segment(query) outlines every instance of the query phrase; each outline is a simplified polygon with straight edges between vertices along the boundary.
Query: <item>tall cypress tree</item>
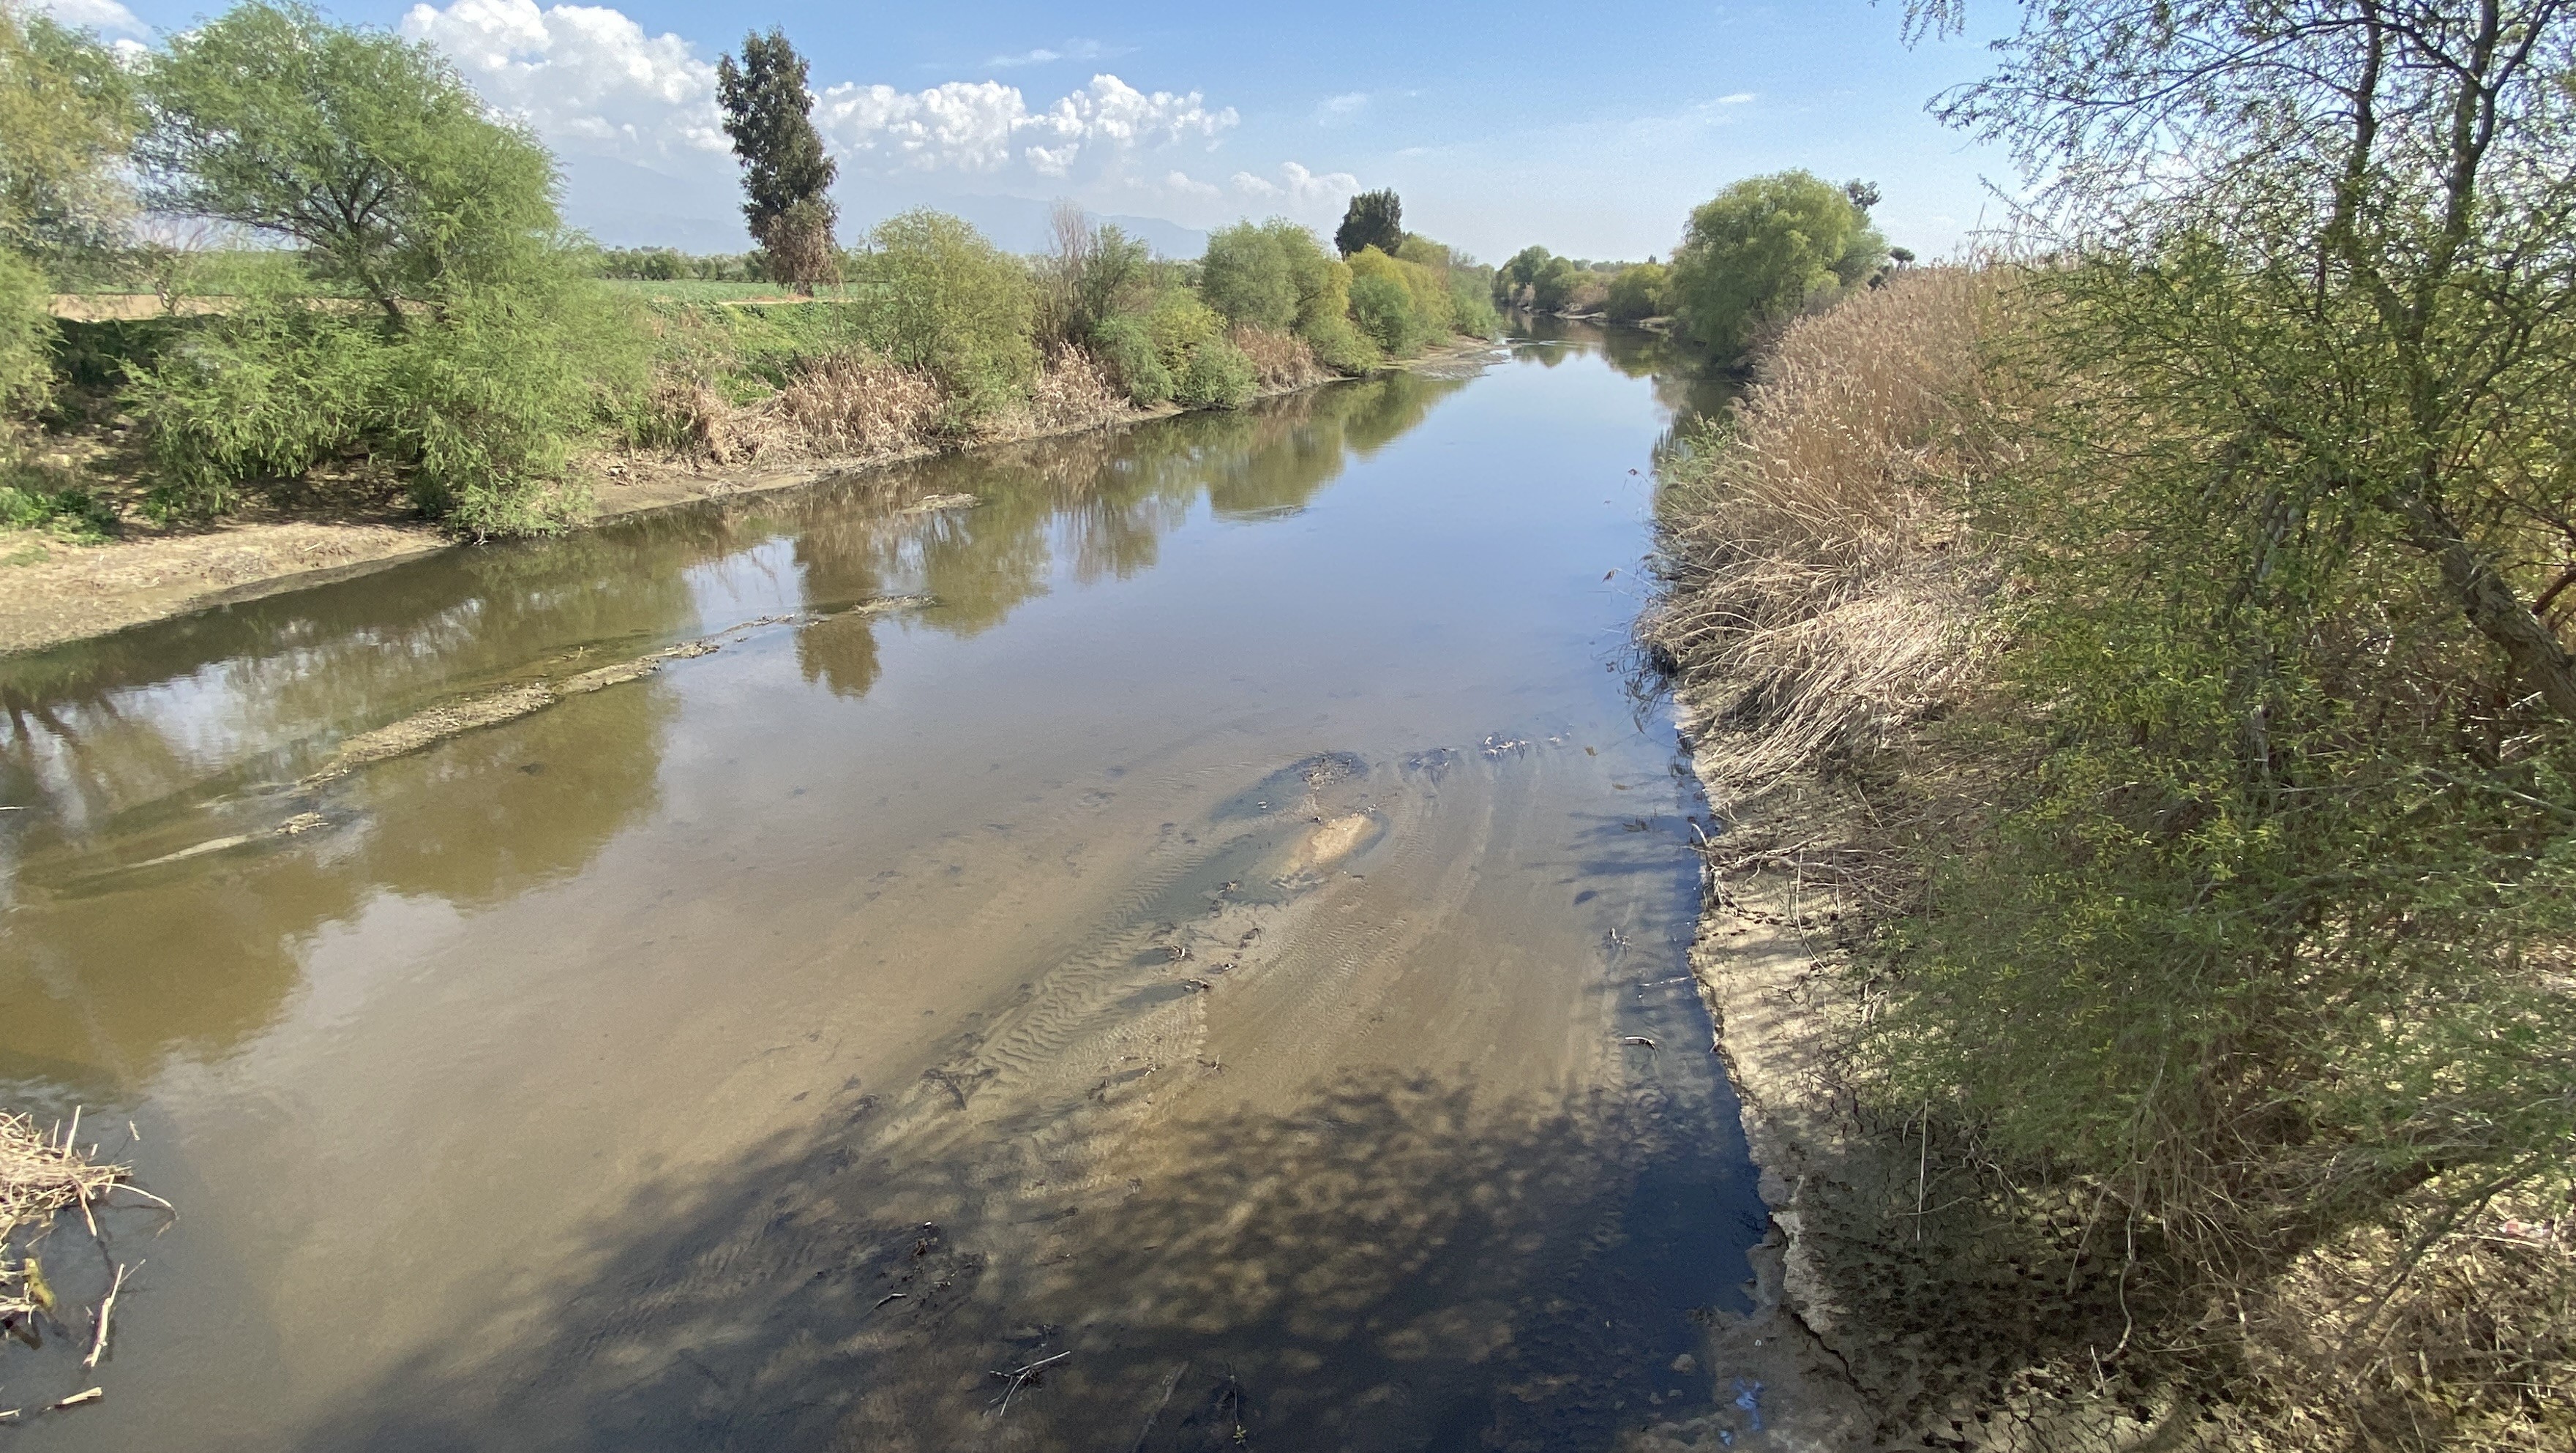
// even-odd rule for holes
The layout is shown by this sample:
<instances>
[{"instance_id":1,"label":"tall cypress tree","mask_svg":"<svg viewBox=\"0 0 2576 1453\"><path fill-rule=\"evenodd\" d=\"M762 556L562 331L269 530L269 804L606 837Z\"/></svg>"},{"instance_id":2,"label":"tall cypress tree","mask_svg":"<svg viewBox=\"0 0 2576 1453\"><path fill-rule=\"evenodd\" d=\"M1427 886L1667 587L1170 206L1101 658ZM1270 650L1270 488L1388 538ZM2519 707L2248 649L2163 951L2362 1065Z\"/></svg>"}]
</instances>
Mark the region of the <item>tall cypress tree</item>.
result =
<instances>
[{"instance_id":1,"label":"tall cypress tree","mask_svg":"<svg viewBox=\"0 0 2576 1453\"><path fill-rule=\"evenodd\" d=\"M767 254L774 280L809 287L833 274L833 232L837 210L826 194L838 171L810 117L812 99L807 89L808 64L775 26L766 36L746 34L739 63L729 54L718 61L719 93L726 131L744 168L745 214L751 232Z\"/></svg>"},{"instance_id":2,"label":"tall cypress tree","mask_svg":"<svg viewBox=\"0 0 2576 1453\"><path fill-rule=\"evenodd\" d=\"M1348 257L1371 245L1392 256L1406 236L1401 224L1401 205L1397 194L1390 189L1359 193L1351 199L1344 219L1334 236L1337 248L1343 256Z\"/></svg>"}]
</instances>

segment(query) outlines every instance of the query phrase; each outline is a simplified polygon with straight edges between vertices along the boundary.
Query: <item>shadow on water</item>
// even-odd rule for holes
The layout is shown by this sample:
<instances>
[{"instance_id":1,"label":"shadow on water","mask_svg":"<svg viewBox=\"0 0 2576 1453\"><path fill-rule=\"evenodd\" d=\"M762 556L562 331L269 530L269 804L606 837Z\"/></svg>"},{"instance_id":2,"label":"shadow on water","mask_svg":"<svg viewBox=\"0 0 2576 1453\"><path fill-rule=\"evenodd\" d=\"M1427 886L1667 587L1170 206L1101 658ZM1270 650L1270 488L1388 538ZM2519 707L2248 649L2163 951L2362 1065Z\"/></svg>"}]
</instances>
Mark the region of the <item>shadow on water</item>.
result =
<instances>
[{"instance_id":1,"label":"shadow on water","mask_svg":"<svg viewBox=\"0 0 2576 1453\"><path fill-rule=\"evenodd\" d=\"M513 1446L642 1449L1218 1448L1369 1449L1597 1448L1697 1380L1669 1370L1697 1307L1741 1304L1715 1259L1674 1254L1755 1213L1713 1165L1730 1135L1654 1090L1556 1103L1478 1104L1463 1084L1383 1072L1349 1078L1286 1113L1237 1112L1173 1124L1158 1134L1159 1173L1063 1198L1037 1213L1060 1226L1029 1265L993 1258L961 1224L994 1195L968 1159L906 1155L869 1135L881 1106L853 1090L837 1108L844 1129L758 1148L722 1174L647 1186L601 1228L576 1289L551 1288L526 1345L469 1346L397 1370L309 1440L311 1449L442 1450L493 1447L492 1429L513 1429ZM1005 1372L1068 1355L999 1409ZM458 1389L498 1385L493 1406L459 1405Z\"/></svg>"}]
</instances>

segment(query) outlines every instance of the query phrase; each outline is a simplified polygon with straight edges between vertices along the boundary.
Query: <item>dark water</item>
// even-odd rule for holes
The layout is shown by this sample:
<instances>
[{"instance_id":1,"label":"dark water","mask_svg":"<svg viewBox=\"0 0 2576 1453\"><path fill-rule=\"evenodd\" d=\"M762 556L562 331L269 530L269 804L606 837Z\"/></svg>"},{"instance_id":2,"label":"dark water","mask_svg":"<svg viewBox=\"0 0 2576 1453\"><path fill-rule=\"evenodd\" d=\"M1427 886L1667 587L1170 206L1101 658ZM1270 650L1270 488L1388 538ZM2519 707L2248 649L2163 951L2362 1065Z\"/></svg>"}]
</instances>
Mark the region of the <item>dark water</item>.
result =
<instances>
[{"instance_id":1,"label":"dark water","mask_svg":"<svg viewBox=\"0 0 2576 1453\"><path fill-rule=\"evenodd\" d=\"M109 1361L83 1374L84 1315L38 1350L0 1346L0 1406L39 1405L96 1381L105 1401L0 1433L34 1448L1611 1448L1624 1432L1705 1407L1724 1369L1672 1370L1710 1308L1737 1306L1761 1212L1684 956L1694 904L1690 793L1668 723L1627 689L1657 442L1708 394L1633 333L1523 341L1455 377L1395 376L1282 401L638 520L552 543L469 550L0 665L0 865L0 1104L69 1115L181 1211L113 1214L103 1255L75 1225L44 1250L67 1300L93 1304L113 1262L132 1264ZM719 650L320 782L348 738L428 710L700 639ZM902 513L904 501L960 493L975 507Z\"/></svg>"}]
</instances>

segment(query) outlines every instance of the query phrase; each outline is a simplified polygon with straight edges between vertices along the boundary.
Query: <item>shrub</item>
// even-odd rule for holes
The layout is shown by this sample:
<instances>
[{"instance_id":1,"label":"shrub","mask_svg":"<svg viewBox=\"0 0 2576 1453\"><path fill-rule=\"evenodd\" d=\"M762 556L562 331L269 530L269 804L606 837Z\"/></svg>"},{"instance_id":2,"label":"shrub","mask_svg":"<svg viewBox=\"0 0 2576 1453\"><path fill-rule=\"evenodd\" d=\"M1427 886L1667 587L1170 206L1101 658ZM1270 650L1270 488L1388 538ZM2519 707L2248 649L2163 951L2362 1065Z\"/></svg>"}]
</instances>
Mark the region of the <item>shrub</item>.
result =
<instances>
[{"instance_id":1,"label":"shrub","mask_svg":"<svg viewBox=\"0 0 2576 1453\"><path fill-rule=\"evenodd\" d=\"M871 235L872 250L864 259L866 326L871 342L895 362L931 371L958 401L957 425L1006 403L1022 391L1039 362L1032 336L1036 300L1033 281L1020 261L1000 251L963 220L936 211L914 210L881 223Z\"/></svg>"},{"instance_id":2,"label":"shrub","mask_svg":"<svg viewBox=\"0 0 2576 1453\"><path fill-rule=\"evenodd\" d=\"M1376 347L1389 355L1402 356L1417 351L1425 332L1413 305L1412 295L1393 277L1369 273L1355 278L1351 287L1350 311L1355 324Z\"/></svg>"},{"instance_id":3,"label":"shrub","mask_svg":"<svg viewBox=\"0 0 2576 1453\"><path fill-rule=\"evenodd\" d=\"M1615 321L1632 322L1659 315L1663 311L1667 271L1661 264L1650 262L1622 268L1609 286L1606 302L1607 315Z\"/></svg>"},{"instance_id":4,"label":"shrub","mask_svg":"<svg viewBox=\"0 0 2576 1453\"><path fill-rule=\"evenodd\" d=\"M1164 364L1178 378L1186 367L1189 355L1202 345L1224 339L1225 320L1193 294L1180 288L1162 294L1144 323Z\"/></svg>"},{"instance_id":5,"label":"shrub","mask_svg":"<svg viewBox=\"0 0 2576 1453\"><path fill-rule=\"evenodd\" d=\"M1695 337L1719 352L1740 353L1762 330L1785 322L1810 306L1867 279L1886 246L1847 192L1801 170L1740 181L1692 212L1681 248L1676 251L1667 281L1670 307Z\"/></svg>"},{"instance_id":6,"label":"shrub","mask_svg":"<svg viewBox=\"0 0 2576 1453\"><path fill-rule=\"evenodd\" d=\"M1298 319L1300 294L1287 252L1276 231L1245 221L1211 235L1200 269L1200 291L1205 300L1234 324L1277 330L1290 329Z\"/></svg>"},{"instance_id":7,"label":"shrub","mask_svg":"<svg viewBox=\"0 0 2576 1453\"><path fill-rule=\"evenodd\" d=\"M1120 389L1137 405L1151 407L1171 400L1175 382L1143 321L1131 315L1118 315L1103 320L1092 332L1092 345Z\"/></svg>"},{"instance_id":8,"label":"shrub","mask_svg":"<svg viewBox=\"0 0 2576 1453\"><path fill-rule=\"evenodd\" d=\"M1251 397L1256 387L1256 367L1240 348L1221 337L1195 345L1175 383L1175 399L1187 407L1237 408Z\"/></svg>"},{"instance_id":9,"label":"shrub","mask_svg":"<svg viewBox=\"0 0 2576 1453\"><path fill-rule=\"evenodd\" d=\"M132 371L126 402L138 418L154 481L144 507L156 521L209 517L234 507L247 480L298 475L333 454L365 442L383 424L391 349L384 320L315 307L291 295L271 293L243 298L236 308Z\"/></svg>"},{"instance_id":10,"label":"shrub","mask_svg":"<svg viewBox=\"0 0 2576 1453\"><path fill-rule=\"evenodd\" d=\"M1493 338L1501 333L1500 319L1490 299L1490 288L1478 279L1463 272L1451 273L1448 283L1452 327L1459 334L1482 338Z\"/></svg>"},{"instance_id":11,"label":"shrub","mask_svg":"<svg viewBox=\"0 0 2576 1453\"><path fill-rule=\"evenodd\" d=\"M54 330L48 313L49 293L43 275L30 263L4 248L0 248L0 432L8 429L8 417L40 407L49 392L51 369L47 353ZM5 446L5 435L0 433L0 446Z\"/></svg>"},{"instance_id":12,"label":"shrub","mask_svg":"<svg viewBox=\"0 0 2576 1453\"><path fill-rule=\"evenodd\" d=\"M1299 336L1307 342L1319 364L1336 373L1353 376L1369 372L1383 364L1383 353L1348 315L1341 315L1320 320L1310 328L1302 328Z\"/></svg>"}]
</instances>

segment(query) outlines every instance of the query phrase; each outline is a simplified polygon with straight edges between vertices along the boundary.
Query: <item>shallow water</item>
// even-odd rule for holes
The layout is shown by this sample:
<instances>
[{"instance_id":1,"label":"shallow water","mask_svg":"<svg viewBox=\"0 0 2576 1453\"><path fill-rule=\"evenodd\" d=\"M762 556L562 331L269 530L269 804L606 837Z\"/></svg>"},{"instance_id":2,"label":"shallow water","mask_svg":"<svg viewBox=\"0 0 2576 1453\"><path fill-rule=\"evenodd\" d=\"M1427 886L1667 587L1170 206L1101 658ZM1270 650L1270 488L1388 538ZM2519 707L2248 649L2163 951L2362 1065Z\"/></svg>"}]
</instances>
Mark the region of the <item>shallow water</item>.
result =
<instances>
[{"instance_id":1,"label":"shallow water","mask_svg":"<svg viewBox=\"0 0 2576 1453\"><path fill-rule=\"evenodd\" d=\"M1630 693L1626 632L1642 593L1654 446L1704 389L1665 373L1637 334L1522 343L1454 379L1400 375L1272 403L661 515L542 544L463 551L0 665L0 839L0 1103L68 1115L181 1210L111 1215L105 1258L59 1228L47 1264L72 1302L93 1303L112 1260L132 1264L108 1361L82 1374L83 1327L0 1353L0 1408L103 1385L104 1401L0 1433L23 1448L1608 1448L1623 1429L1708 1406L1715 1369L1671 1370L1711 1308L1738 1307L1761 1217L1727 1089L1683 961L1695 899L1690 792L1668 721ZM449 703L706 638L721 649L327 781L308 781L347 738ZM957 493L976 506L905 514L901 502Z\"/></svg>"}]
</instances>

